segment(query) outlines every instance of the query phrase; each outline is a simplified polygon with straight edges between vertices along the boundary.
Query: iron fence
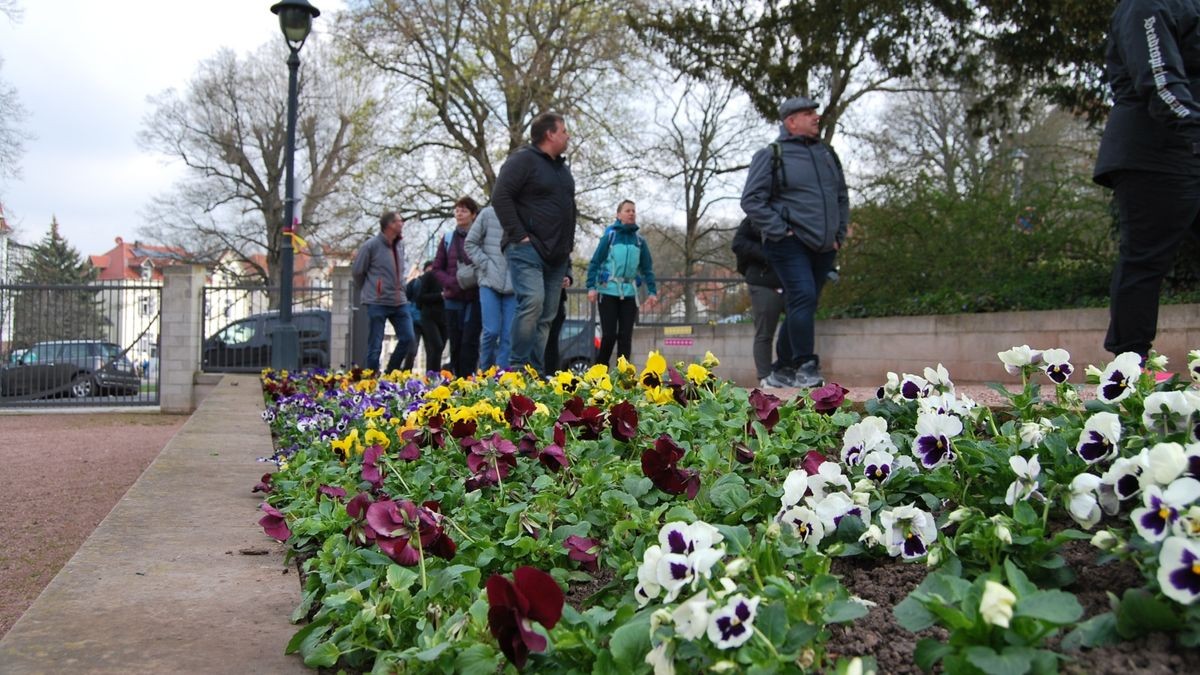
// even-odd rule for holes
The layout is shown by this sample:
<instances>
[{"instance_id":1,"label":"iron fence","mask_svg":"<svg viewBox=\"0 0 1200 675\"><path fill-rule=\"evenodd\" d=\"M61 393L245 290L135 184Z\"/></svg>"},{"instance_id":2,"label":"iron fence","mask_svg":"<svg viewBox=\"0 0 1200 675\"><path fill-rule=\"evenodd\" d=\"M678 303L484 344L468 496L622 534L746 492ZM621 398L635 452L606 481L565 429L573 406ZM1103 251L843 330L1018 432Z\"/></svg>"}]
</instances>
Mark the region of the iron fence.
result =
<instances>
[{"instance_id":1,"label":"iron fence","mask_svg":"<svg viewBox=\"0 0 1200 675\"><path fill-rule=\"evenodd\" d=\"M0 407L123 406L158 405L159 375L158 366L161 299L161 286L147 283L118 282L77 285L0 284L0 354L4 354L0 372Z\"/></svg>"},{"instance_id":2,"label":"iron fence","mask_svg":"<svg viewBox=\"0 0 1200 675\"><path fill-rule=\"evenodd\" d=\"M259 286L204 287L200 362L203 372L257 372L271 365L271 335L278 323L278 309L279 287ZM333 287L295 287L293 291L293 322L299 334L300 364L302 368L319 367L328 368L331 363L331 314L334 306Z\"/></svg>"},{"instance_id":3,"label":"iron fence","mask_svg":"<svg viewBox=\"0 0 1200 675\"><path fill-rule=\"evenodd\" d=\"M661 277L656 279L657 301L653 306L646 306L647 288L639 284L638 293L640 306L638 324L658 326L679 325L704 325L716 323L737 323L750 321L750 299L747 285L741 276L729 277ZM582 282L586 275L578 275L576 286L569 291L568 317L586 315L586 291Z\"/></svg>"}]
</instances>

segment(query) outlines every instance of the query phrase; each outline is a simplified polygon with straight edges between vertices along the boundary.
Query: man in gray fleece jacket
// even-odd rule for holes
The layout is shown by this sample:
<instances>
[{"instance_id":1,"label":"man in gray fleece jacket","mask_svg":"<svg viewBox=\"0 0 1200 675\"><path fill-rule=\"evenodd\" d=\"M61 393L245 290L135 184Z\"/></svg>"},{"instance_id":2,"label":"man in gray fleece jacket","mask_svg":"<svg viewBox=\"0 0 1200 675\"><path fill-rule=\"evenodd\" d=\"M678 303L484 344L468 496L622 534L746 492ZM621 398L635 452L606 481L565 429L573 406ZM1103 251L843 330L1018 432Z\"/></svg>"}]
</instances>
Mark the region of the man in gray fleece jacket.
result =
<instances>
[{"instance_id":1,"label":"man in gray fleece jacket","mask_svg":"<svg viewBox=\"0 0 1200 675\"><path fill-rule=\"evenodd\" d=\"M399 369L414 337L408 303L404 288L405 252L402 236L404 220L397 212L389 211L380 217L380 233L366 242L359 250L352 265L352 274L355 285L360 290L360 302L366 306L369 324L366 363L361 365L378 372L386 323L391 322L397 338L397 344L389 358L385 372Z\"/></svg>"}]
</instances>

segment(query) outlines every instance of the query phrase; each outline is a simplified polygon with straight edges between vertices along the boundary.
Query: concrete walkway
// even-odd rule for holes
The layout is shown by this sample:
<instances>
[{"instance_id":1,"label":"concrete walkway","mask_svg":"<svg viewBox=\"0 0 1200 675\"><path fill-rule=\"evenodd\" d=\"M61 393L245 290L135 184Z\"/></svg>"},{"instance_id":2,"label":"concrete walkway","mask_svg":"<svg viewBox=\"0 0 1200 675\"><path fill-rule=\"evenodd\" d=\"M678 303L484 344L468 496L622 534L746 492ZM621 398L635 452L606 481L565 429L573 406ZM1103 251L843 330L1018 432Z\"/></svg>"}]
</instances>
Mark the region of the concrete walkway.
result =
<instances>
[{"instance_id":1,"label":"concrete walkway","mask_svg":"<svg viewBox=\"0 0 1200 675\"><path fill-rule=\"evenodd\" d=\"M260 497L249 490L270 466L254 461L272 452L269 430L257 413L263 409L261 388L255 375L226 376L32 605L0 641L0 674L83 672L126 673L311 673L297 657L284 657L283 648L297 628L287 621L300 598L295 569L284 573L283 548L267 538L256 524ZM266 549L267 555L245 555L243 552Z\"/></svg>"}]
</instances>

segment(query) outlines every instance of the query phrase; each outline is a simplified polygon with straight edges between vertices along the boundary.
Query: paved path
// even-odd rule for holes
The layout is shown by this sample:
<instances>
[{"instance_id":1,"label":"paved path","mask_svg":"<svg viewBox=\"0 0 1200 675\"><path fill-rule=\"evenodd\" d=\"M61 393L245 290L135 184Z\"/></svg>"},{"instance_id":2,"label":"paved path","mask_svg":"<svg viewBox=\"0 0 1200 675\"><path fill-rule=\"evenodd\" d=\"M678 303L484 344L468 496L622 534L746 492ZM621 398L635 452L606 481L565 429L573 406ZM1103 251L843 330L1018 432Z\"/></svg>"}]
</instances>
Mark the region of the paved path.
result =
<instances>
[{"instance_id":1,"label":"paved path","mask_svg":"<svg viewBox=\"0 0 1200 675\"><path fill-rule=\"evenodd\" d=\"M299 586L294 570L284 575L283 547L266 539L255 521L260 498L249 490L267 468L254 460L271 452L270 432L257 414L264 406L256 375L226 376L23 616L0 641L0 674L83 672L128 673L310 673L296 657L285 657L282 650L296 629L287 620L299 600ZM269 555L242 555L240 550L267 549Z\"/></svg>"}]
</instances>

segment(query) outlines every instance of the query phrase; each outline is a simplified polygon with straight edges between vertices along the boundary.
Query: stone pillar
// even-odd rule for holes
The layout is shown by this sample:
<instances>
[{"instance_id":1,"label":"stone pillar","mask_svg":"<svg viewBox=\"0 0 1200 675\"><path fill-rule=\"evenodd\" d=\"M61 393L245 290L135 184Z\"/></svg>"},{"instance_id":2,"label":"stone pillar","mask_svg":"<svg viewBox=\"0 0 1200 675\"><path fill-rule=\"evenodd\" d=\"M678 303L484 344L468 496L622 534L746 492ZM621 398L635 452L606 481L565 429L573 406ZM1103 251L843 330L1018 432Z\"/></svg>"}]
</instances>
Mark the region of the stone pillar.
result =
<instances>
[{"instance_id":1,"label":"stone pillar","mask_svg":"<svg viewBox=\"0 0 1200 675\"><path fill-rule=\"evenodd\" d=\"M200 365L203 317L203 290L205 282L205 268L200 265L175 265L164 268L161 315L160 388L159 393L161 410L171 413L191 413L195 408L194 379Z\"/></svg>"},{"instance_id":2,"label":"stone pillar","mask_svg":"<svg viewBox=\"0 0 1200 675\"><path fill-rule=\"evenodd\" d=\"M335 370L348 368L352 361L350 350L352 287L353 282L350 266L337 266L333 268L332 278L333 294L331 306L331 324L330 367Z\"/></svg>"}]
</instances>

